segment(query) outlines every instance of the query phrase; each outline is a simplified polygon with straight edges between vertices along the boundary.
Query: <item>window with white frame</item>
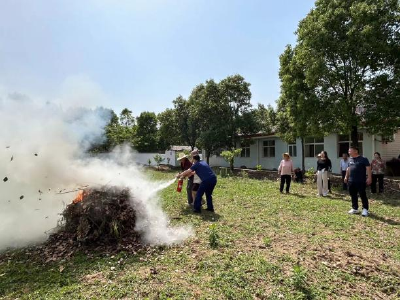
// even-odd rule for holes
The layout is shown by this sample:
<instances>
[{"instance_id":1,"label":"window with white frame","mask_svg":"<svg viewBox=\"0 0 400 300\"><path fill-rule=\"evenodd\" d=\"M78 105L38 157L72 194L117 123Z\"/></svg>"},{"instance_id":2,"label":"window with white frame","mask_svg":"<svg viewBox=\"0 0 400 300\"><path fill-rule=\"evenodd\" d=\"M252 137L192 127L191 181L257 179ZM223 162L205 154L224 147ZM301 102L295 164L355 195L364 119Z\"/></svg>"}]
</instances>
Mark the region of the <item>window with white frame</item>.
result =
<instances>
[{"instance_id":1,"label":"window with white frame","mask_svg":"<svg viewBox=\"0 0 400 300\"><path fill-rule=\"evenodd\" d=\"M241 153L241 157L250 157L250 146L242 145L241 148L242 149Z\"/></svg>"},{"instance_id":2,"label":"window with white frame","mask_svg":"<svg viewBox=\"0 0 400 300\"><path fill-rule=\"evenodd\" d=\"M297 157L297 148L296 144L292 143L290 144L288 144L288 152L291 157Z\"/></svg>"},{"instance_id":3,"label":"window with white frame","mask_svg":"<svg viewBox=\"0 0 400 300\"><path fill-rule=\"evenodd\" d=\"M263 157L275 157L275 140L265 140L267 141L263 141Z\"/></svg>"},{"instance_id":4,"label":"window with white frame","mask_svg":"<svg viewBox=\"0 0 400 300\"><path fill-rule=\"evenodd\" d=\"M311 137L307 138L305 138L304 149L305 147L305 157L316 157L320 152L324 150L324 138L322 137L317 138Z\"/></svg>"},{"instance_id":5,"label":"window with white frame","mask_svg":"<svg viewBox=\"0 0 400 300\"><path fill-rule=\"evenodd\" d=\"M338 157L341 157L343 153L348 153L349 148L352 143L351 144L351 139L350 135L338 135ZM363 133L358 133L358 142L359 154L362 155L363 151Z\"/></svg>"}]
</instances>

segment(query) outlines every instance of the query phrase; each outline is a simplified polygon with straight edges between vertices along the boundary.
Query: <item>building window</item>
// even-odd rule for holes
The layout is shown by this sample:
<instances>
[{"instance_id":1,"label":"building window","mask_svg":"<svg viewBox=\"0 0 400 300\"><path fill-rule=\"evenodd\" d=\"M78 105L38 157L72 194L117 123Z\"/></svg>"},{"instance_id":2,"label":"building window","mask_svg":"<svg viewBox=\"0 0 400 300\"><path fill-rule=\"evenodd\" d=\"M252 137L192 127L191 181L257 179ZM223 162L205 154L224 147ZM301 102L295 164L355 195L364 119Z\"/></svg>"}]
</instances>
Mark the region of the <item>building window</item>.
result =
<instances>
[{"instance_id":1,"label":"building window","mask_svg":"<svg viewBox=\"0 0 400 300\"><path fill-rule=\"evenodd\" d=\"M304 142L305 152L305 157L316 157L320 152L324 150L324 138L316 138L310 137L312 138L305 138L305 144Z\"/></svg>"},{"instance_id":2,"label":"building window","mask_svg":"<svg viewBox=\"0 0 400 300\"><path fill-rule=\"evenodd\" d=\"M263 157L275 157L275 140L265 140L267 141L263 141Z\"/></svg>"},{"instance_id":3,"label":"building window","mask_svg":"<svg viewBox=\"0 0 400 300\"><path fill-rule=\"evenodd\" d=\"M241 157L250 157L250 146L243 146L242 145L241 150L242 148Z\"/></svg>"},{"instance_id":4,"label":"building window","mask_svg":"<svg viewBox=\"0 0 400 300\"><path fill-rule=\"evenodd\" d=\"M293 157L297 157L297 148L296 144L289 144L288 147L288 151L290 156Z\"/></svg>"},{"instance_id":5,"label":"building window","mask_svg":"<svg viewBox=\"0 0 400 300\"><path fill-rule=\"evenodd\" d=\"M341 157L343 153L348 153L349 148L351 144L351 136L349 135L338 135L338 157ZM363 133L358 133L358 139L359 147L358 145L359 150L359 154L362 155L363 151Z\"/></svg>"}]
</instances>

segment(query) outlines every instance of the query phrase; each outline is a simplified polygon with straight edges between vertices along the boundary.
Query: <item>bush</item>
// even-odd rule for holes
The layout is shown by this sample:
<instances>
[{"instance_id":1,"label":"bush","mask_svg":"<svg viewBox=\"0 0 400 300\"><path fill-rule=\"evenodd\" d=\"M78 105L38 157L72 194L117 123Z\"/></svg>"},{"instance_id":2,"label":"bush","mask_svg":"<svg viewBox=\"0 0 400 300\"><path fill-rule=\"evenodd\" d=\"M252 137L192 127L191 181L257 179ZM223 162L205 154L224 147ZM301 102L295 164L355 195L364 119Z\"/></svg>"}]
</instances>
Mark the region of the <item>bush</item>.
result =
<instances>
[{"instance_id":1,"label":"bush","mask_svg":"<svg viewBox=\"0 0 400 300\"><path fill-rule=\"evenodd\" d=\"M313 177L315 174L315 169L312 167L306 171L305 174L306 177Z\"/></svg>"}]
</instances>

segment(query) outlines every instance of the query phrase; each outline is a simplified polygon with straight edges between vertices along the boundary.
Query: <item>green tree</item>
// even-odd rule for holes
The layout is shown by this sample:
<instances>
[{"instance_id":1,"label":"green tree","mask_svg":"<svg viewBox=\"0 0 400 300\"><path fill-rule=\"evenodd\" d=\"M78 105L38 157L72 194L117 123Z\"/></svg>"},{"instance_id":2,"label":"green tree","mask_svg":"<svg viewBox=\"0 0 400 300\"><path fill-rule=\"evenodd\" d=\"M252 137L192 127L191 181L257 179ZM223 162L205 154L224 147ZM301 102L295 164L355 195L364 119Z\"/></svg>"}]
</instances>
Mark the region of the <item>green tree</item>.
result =
<instances>
[{"instance_id":1,"label":"green tree","mask_svg":"<svg viewBox=\"0 0 400 300\"><path fill-rule=\"evenodd\" d=\"M137 126L135 142L135 148L140 152L149 152L156 151L158 143L157 138L158 134L157 123L157 118L154 112L142 112L136 120L137 122Z\"/></svg>"},{"instance_id":2,"label":"green tree","mask_svg":"<svg viewBox=\"0 0 400 300\"><path fill-rule=\"evenodd\" d=\"M326 114L326 109L319 107L320 103L316 97L312 88L307 85L304 70L304 66L297 60L295 49L292 49L291 46L287 46L284 52L280 57L280 68L279 75L281 82L281 95L277 102L276 125L276 129L278 136L288 143L292 143L299 137L302 142L302 169L305 170L304 155L304 138L313 135L324 135L324 130L320 125Z\"/></svg>"},{"instance_id":3,"label":"green tree","mask_svg":"<svg viewBox=\"0 0 400 300\"><path fill-rule=\"evenodd\" d=\"M88 151L92 153L96 153L107 152L111 150L115 146L118 144L118 138L119 126L120 128L118 117L113 110L100 107L101 108L96 108L96 113L101 115L109 120L107 124L104 128L104 133L101 140L96 140L91 146Z\"/></svg>"},{"instance_id":4,"label":"green tree","mask_svg":"<svg viewBox=\"0 0 400 300\"><path fill-rule=\"evenodd\" d=\"M246 82L242 76L237 74L237 75L230 76L220 81L219 85L220 93L222 99L225 105L229 106L229 121L226 126L229 126L229 131L228 138L229 142L227 146L231 148L235 146L237 140L237 136L244 129L242 125L241 119L244 113L248 112L251 107L250 98L251 100L250 83Z\"/></svg>"},{"instance_id":5,"label":"green tree","mask_svg":"<svg viewBox=\"0 0 400 300\"><path fill-rule=\"evenodd\" d=\"M221 156L230 164L230 168L233 172L234 168L234 161L235 157L239 156L241 154L242 150L241 148L236 149L232 148L231 150L222 151L221 154Z\"/></svg>"},{"instance_id":6,"label":"green tree","mask_svg":"<svg viewBox=\"0 0 400 300\"><path fill-rule=\"evenodd\" d=\"M125 108L121 111L119 119L121 126L126 127L133 127L135 124L135 119L133 115L132 116L132 111L126 108Z\"/></svg>"},{"instance_id":7,"label":"green tree","mask_svg":"<svg viewBox=\"0 0 400 300\"><path fill-rule=\"evenodd\" d=\"M361 126L366 128L369 132L387 135L394 132L399 125L399 110L385 115L381 115L392 110L393 105L399 102L400 27L400 5L398 0L317 0L314 8L300 23L297 31L298 41L296 48L296 55L304 67L305 80L308 86L312 88L322 107L326 112L326 118L322 119L324 125L342 133L351 133L351 138L353 145L358 145L358 130Z\"/></svg>"},{"instance_id":8,"label":"green tree","mask_svg":"<svg viewBox=\"0 0 400 300\"><path fill-rule=\"evenodd\" d=\"M273 107L269 105L266 107L262 104L259 103L257 109L254 110L254 114L255 121L257 125L257 130L266 133L273 133L276 128L276 112Z\"/></svg>"},{"instance_id":9,"label":"green tree","mask_svg":"<svg viewBox=\"0 0 400 300\"><path fill-rule=\"evenodd\" d=\"M209 163L210 155L221 148L225 148L229 141L228 137L229 133L229 108L223 100L220 92L219 85L213 80L211 79L206 81L206 83L199 88L194 90L189 99L190 99L197 120L197 124L199 124L199 135L197 141L197 146L205 150L207 163Z\"/></svg>"},{"instance_id":10,"label":"green tree","mask_svg":"<svg viewBox=\"0 0 400 300\"><path fill-rule=\"evenodd\" d=\"M112 150L110 149L121 143L121 128L118 117L113 110L111 113L110 121L106 127L105 129L105 133L107 140L107 151Z\"/></svg>"},{"instance_id":11,"label":"green tree","mask_svg":"<svg viewBox=\"0 0 400 300\"><path fill-rule=\"evenodd\" d=\"M158 170L161 163L162 162L166 159L161 156L162 155L156 154L153 158L156 163L157 167Z\"/></svg>"},{"instance_id":12,"label":"green tree","mask_svg":"<svg viewBox=\"0 0 400 300\"><path fill-rule=\"evenodd\" d=\"M135 138L136 128L135 123L135 119L130 110L126 108L125 108L121 111L119 119L119 125L121 126L115 126L115 137L118 139L116 140L117 144L120 144L127 143L132 146L133 146Z\"/></svg>"},{"instance_id":13,"label":"green tree","mask_svg":"<svg viewBox=\"0 0 400 300\"><path fill-rule=\"evenodd\" d=\"M179 130L177 118L177 114L175 109L167 109L163 112L159 113L157 117L159 126L159 131L158 129L159 136L158 138L159 144L158 148L161 150L165 150L169 149L171 145L178 145L182 144L181 139L181 135Z\"/></svg>"},{"instance_id":14,"label":"green tree","mask_svg":"<svg viewBox=\"0 0 400 300\"><path fill-rule=\"evenodd\" d=\"M199 127L196 114L195 115L194 109L192 105L193 101L188 101L181 96L178 96L173 102L176 115L177 124L178 132L180 137L180 141L194 149L197 140L199 135ZM201 85L195 88L195 93L199 93L202 87ZM192 94L194 93L192 90Z\"/></svg>"}]
</instances>

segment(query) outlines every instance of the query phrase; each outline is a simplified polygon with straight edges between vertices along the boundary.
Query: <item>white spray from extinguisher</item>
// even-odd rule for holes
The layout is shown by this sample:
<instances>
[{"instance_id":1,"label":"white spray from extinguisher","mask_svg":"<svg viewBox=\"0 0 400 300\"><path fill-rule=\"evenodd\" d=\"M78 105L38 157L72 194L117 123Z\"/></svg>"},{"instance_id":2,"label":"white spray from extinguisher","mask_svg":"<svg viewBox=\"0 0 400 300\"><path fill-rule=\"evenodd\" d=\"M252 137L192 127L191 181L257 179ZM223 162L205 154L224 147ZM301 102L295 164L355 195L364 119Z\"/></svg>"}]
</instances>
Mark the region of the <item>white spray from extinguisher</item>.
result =
<instances>
[{"instance_id":1,"label":"white spray from extinguisher","mask_svg":"<svg viewBox=\"0 0 400 300\"><path fill-rule=\"evenodd\" d=\"M152 194L155 194L171 185L175 182L176 179L175 178L171 180L166 182L161 183L157 188L153 190Z\"/></svg>"}]
</instances>

